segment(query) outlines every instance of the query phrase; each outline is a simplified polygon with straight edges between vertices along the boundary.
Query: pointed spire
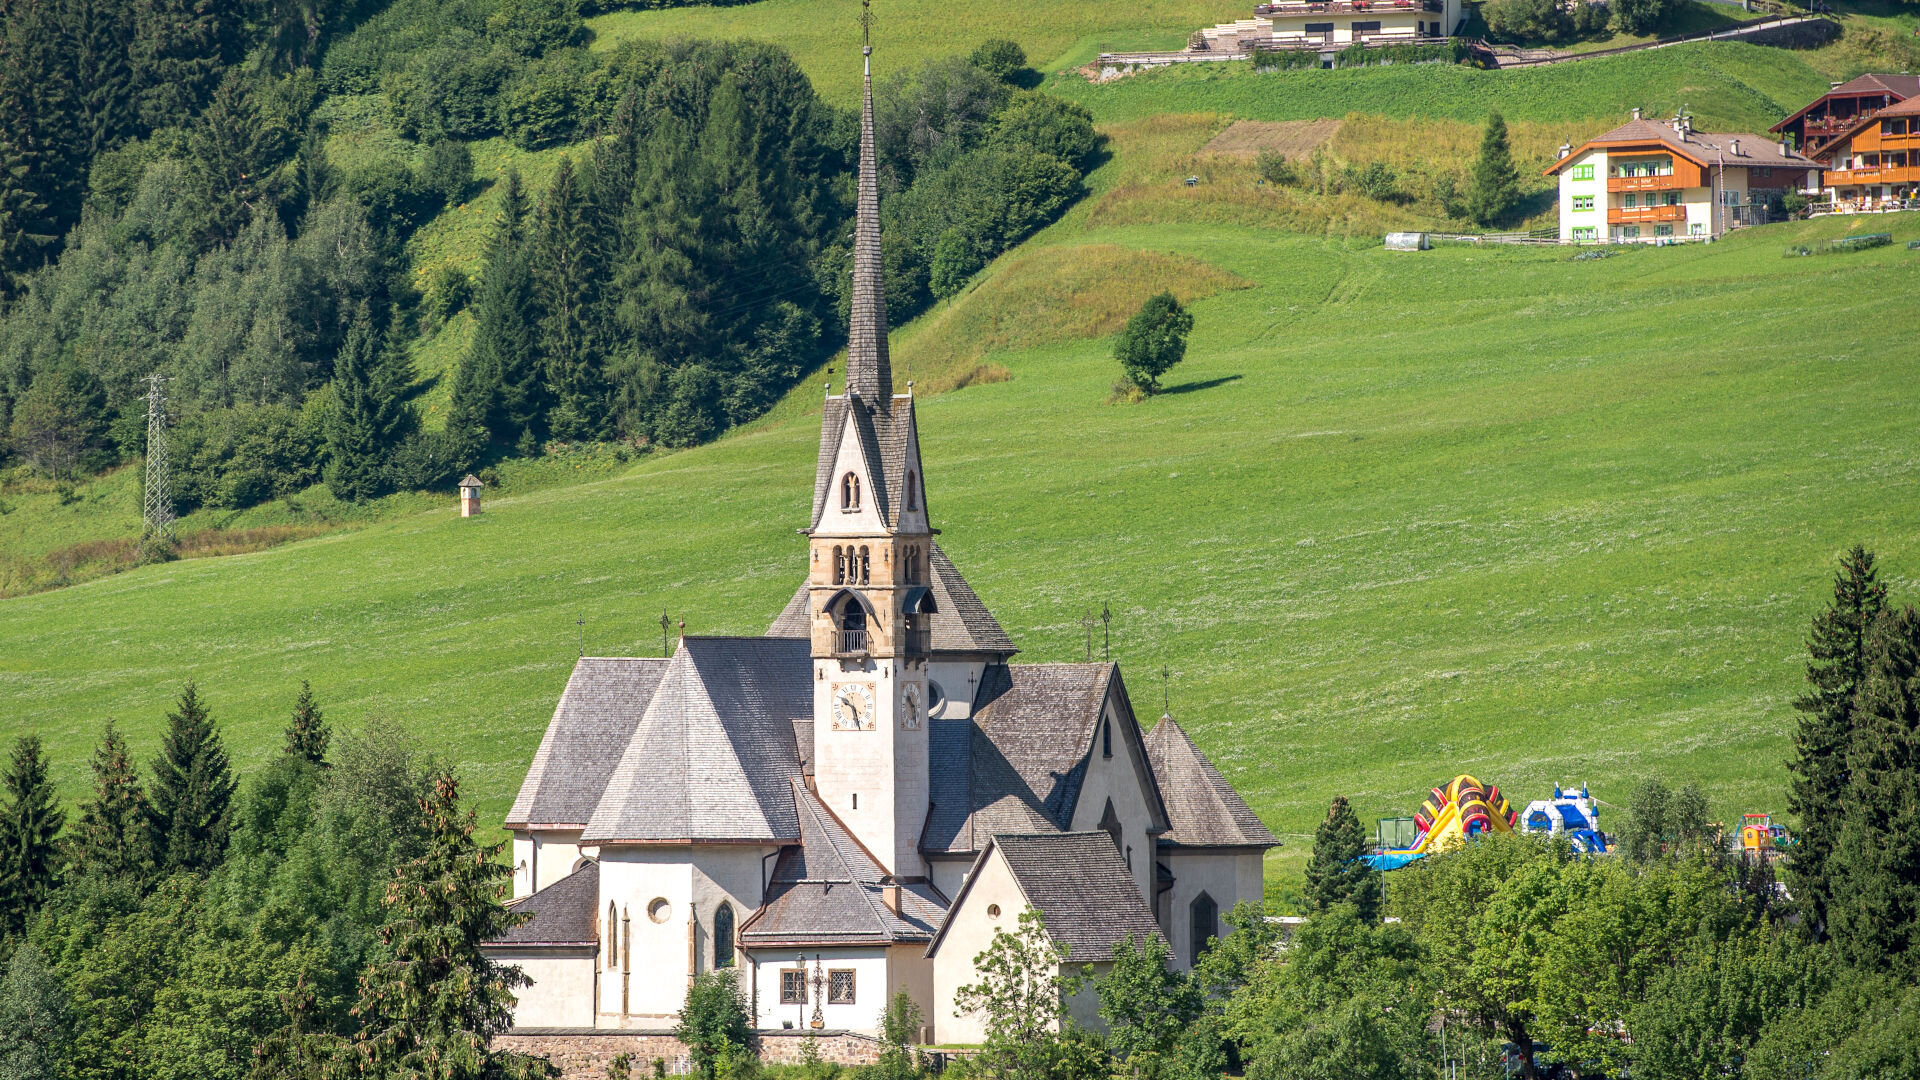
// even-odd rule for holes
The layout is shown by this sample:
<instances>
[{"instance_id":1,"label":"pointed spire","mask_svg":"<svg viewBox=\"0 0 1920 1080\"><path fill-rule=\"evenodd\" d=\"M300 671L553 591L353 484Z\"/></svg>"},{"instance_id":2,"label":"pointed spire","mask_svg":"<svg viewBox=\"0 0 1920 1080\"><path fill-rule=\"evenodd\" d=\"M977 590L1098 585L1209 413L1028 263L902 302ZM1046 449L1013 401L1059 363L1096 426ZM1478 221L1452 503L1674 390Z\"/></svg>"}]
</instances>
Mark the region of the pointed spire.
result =
<instances>
[{"instance_id":1,"label":"pointed spire","mask_svg":"<svg viewBox=\"0 0 1920 1080\"><path fill-rule=\"evenodd\" d=\"M854 263L845 391L885 410L890 407L892 389L879 217L870 56L871 44L863 46L864 87L858 172L857 220L854 242Z\"/></svg>"}]
</instances>

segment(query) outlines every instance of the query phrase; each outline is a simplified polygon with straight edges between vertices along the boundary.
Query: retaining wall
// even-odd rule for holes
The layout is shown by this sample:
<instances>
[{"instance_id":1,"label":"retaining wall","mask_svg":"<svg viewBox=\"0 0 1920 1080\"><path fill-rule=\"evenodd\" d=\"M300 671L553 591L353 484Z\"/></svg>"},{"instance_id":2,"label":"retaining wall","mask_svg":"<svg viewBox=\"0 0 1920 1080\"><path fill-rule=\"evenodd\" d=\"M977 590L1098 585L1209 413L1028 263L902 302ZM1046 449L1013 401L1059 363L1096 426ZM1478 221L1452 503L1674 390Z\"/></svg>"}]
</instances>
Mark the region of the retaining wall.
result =
<instances>
[{"instance_id":1,"label":"retaining wall","mask_svg":"<svg viewBox=\"0 0 1920 1080\"><path fill-rule=\"evenodd\" d=\"M687 1046L667 1031L603 1031L599 1030L522 1028L497 1037L493 1047L546 1058L559 1069L562 1080L603 1080L608 1063L622 1052L631 1056L632 1075L640 1079L651 1075L654 1059L664 1060L669 1075L682 1076L692 1072ZM880 1045L876 1038L847 1031L806 1032L801 1031L760 1031L756 1036L758 1055L763 1063L789 1065L802 1063L803 1048L811 1037L820 1061L847 1066L871 1065L879 1059Z\"/></svg>"}]
</instances>

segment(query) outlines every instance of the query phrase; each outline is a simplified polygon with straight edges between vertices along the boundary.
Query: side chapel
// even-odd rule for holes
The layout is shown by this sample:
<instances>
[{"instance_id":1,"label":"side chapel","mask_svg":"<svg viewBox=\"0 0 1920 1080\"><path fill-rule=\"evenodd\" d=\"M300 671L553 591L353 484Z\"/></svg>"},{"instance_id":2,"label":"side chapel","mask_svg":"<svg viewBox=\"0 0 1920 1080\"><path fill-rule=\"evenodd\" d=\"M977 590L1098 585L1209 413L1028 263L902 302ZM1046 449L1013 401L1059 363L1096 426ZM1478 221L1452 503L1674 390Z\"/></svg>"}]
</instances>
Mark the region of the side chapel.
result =
<instances>
[{"instance_id":1,"label":"side chapel","mask_svg":"<svg viewBox=\"0 0 1920 1080\"><path fill-rule=\"evenodd\" d=\"M1106 960L1125 937L1163 936L1181 966L1192 965L1236 902L1263 899L1262 856L1277 840L1170 715L1143 729L1116 663L1015 664L1016 646L939 545L929 512L912 394L894 395L882 274L869 46L861 125L852 309L844 393L826 398L807 538L806 579L762 638L683 637L672 658L580 658L505 821L513 836L514 906L533 918L486 948L533 979L519 995L515 1027L586 1031L670 1029L693 974L733 966L759 1027L876 1031L888 999L905 989L926 1016L925 1041L963 1044L984 1038L979 1018L955 1015L955 991L976 979L973 958L1031 904L1077 966ZM1079 1021L1097 1023L1090 993L1069 1004Z\"/></svg>"}]
</instances>

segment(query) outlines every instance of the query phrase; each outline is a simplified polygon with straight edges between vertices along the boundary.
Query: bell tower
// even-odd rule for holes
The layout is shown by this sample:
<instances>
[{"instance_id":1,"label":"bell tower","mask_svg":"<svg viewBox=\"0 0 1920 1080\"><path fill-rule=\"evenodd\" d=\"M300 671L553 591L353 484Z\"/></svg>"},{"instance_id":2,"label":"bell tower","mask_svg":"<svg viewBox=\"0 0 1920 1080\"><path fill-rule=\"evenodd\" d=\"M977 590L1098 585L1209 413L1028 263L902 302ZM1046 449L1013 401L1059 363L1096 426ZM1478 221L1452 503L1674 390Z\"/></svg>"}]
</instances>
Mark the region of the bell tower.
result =
<instances>
[{"instance_id":1,"label":"bell tower","mask_svg":"<svg viewBox=\"0 0 1920 1080\"><path fill-rule=\"evenodd\" d=\"M815 786L821 798L880 862L898 878L927 874L918 846L928 810L929 771L927 666L934 599L929 587L932 532L926 509L911 385L905 395L893 394L882 269L869 45L863 45L865 69L847 368L842 395L826 395L809 540L808 598L815 684L813 729Z\"/></svg>"}]
</instances>

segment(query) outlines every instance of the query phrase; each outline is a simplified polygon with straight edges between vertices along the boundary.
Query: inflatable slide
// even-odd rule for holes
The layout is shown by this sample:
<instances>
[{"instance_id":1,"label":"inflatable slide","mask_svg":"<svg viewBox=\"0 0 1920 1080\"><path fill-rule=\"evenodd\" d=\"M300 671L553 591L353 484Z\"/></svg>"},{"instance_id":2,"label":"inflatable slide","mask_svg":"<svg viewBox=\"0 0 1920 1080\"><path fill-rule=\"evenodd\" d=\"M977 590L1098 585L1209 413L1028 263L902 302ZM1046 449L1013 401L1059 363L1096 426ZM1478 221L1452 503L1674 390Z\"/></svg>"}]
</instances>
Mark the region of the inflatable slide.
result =
<instances>
[{"instance_id":1,"label":"inflatable slide","mask_svg":"<svg viewBox=\"0 0 1920 1080\"><path fill-rule=\"evenodd\" d=\"M1511 832L1518 818L1497 786L1483 784L1471 775L1460 775L1442 788L1435 788L1415 819L1417 839L1408 849L1382 851L1364 858L1373 867L1382 871L1397 869L1451 844L1489 832Z\"/></svg>"}]
</instances>

